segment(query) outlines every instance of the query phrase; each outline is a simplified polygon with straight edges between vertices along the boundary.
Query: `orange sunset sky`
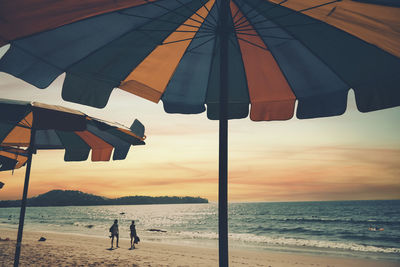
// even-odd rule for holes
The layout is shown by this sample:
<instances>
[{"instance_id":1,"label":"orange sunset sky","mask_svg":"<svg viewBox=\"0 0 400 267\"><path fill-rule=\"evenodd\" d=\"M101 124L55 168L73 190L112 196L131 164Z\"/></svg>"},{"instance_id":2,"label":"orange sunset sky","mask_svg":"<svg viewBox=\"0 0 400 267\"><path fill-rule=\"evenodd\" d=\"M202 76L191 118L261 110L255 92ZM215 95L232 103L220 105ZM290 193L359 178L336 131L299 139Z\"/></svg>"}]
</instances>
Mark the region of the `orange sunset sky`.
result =
<instances>
[{"instance_id":1,"label":"orange sunset sky","mask_svg":"<svg viewBox=\"0 0 400 267\"><path fill-rule=\"evenodd\" d=\"M337 117L306 120L293 119L281 122L253 122L247 119L229 121L229 202L257 201L294 201L380 199L400 199L400 107L369 113L360 113L355 108L353 91L349 95L348 109L344 115ZM197 115L174 115L164 113L162 103L155 104L115 88L106 109L97 109L61 101L62 74L48 89L40 90L5 73L0 73L0 98L31 100L70 107L109 121L115 121L129 126L136 117L146 126L146 145L132 148L126 160L105 162L63 162L64 151L40 151L34 155L28 196L32 197L54 189L79 190L108 197L118 197L130 195L171 196L200 196L217 202L218 186L218 122L208 120L205 113ZM0 172L0 179L5 185L0 191L0 200L21 199L25 167L13 172Z\"/></svg>"}]
</instances>

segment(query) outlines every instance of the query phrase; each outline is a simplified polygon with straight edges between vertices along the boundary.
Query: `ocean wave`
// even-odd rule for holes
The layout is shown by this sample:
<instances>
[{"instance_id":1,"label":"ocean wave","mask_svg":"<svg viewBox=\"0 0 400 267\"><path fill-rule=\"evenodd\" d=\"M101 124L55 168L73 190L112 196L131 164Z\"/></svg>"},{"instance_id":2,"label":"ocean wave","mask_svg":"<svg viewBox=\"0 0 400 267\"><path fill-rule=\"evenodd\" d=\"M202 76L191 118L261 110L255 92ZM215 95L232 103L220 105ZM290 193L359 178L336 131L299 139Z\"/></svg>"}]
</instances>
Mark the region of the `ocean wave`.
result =
<instances>
[{"instance_id":1,"label":"ocean wave","mask_svg":"<svg viewBox=\"0 0 400 267\"><path fill-rule=\"evenodd\" d=\"M176 233L179 236L183 238L196 239L204 239L217 240L218 238L218 234L214 232L197 232L184 231Z\"/></svg>"},{"instance_id":2,"label":"ocean wave","mask_svg":"<svg viewBox=\"0 0 400 267\"><path fill-rule=\"evenodd\" d=\"M9 224L13 225L17 225L20 223L17 221L2 221L1 223L5 225L11 225Z\"/></svg>"},{"instance_id":3,"label":"ocean wave","mask_svg":"<svg viewBox=\"0 0 400 267\"><path fill-rule=\"evenodd\" d=\"M363 241L367 242L371 240L371 235L364 235L349 233L342 233L338 235L341 238L348 240L358 241L365 242ZM378 234L381 232L372 232L373 237L374 241L385 242L385 243L390 242L394 243L392 244L397 244L399 240L400 239L396 236L391 236L387 235L381 236ZM376 234L378 235L373 235Z\"/></svg>"},{"instance_id":4,"label":"ocean wave","mask_svg":"<svg viewBox=\"0 0 400 267\"><path fill-rule=\"evenodd\" d=\"M400 248L396 247L381 247L359 244L353 242L345 243L332 241L320 240L311 240L296 238L273 237L259 236L252 234L243 234L231 233L229 236L229 240L242 243L263 245L262 247L273 245L273 246L292 247L299 247L303 248L307 247L312 248L331 249L352 251L359 252L368 252L383 253L400 254ZM178 235L182 238L191 239L218 240L218 234L214 232L194 232L184 231L186 232L173 233Z\"/></svg>"},{"instance_id":5,"label":"ocean wave","mask_svg":"<svg viewBox=\"0 0 400 267\"><path fill-rule=\"evenodd\" d=\"M377 225L399 225L400 221L388 221L378 220L372 219L366 220L346 219L340 218L342 219L336 218L320 218L315 218L276 218L270 219L271 221L286 222L294 222L299 223L297 222L303 223L301 222L318 223L345 223L360 224L364 224L368 225L372 224Z\"/></svg>"},{"instance_id":6,"label":"ocean wave","mask_svg":"<svg viewBox=\"0 0 400 267\"><path fill-rule=\"evenodd\" d=\"M298 250L321 251L330 249L334 252L356 254L364 254L356 251L375 252L381 252L380 256L396 257L400 256L400 246L398 242L400 235L400 201L370 201L368 202L271 203L256 203L234 204L230 205L229 228L229 239L231 245L265 249ZM192 242L198 244L208 243L216 244L218 239L217 229L218 225L217 214L217 205L200 206L196 205L181 205L173 206L156 205L152 206L130 206L68 207L32 207L27 210L26 219L26 229L108 236L108 230L115 218L119 220L120 231L122 238L129 238L129 226L131 222L128 217L135 219L139 235L145 240L171 240ZM18 222L19 208L11 209L0 209L0 221L8 227L16 229ZM383 227L385 231L368 231L369 226ZM164 233L146 231L146 229L160 229L168 231ZM121 212L127 213L121 217ZM11 214L13 220L8 220Z\"/></svg>"},{"instance_id":7,"label":"ocean wave","mask_svg":"<svg viewBox=\"0 0 400 267\"><path fill-rule=\"evenodd\" d=\"M318 235L316 236L325 235L329 235L331 234L326 231L314 230L308 229L301 227L297 227L293 228L282 228L277 230L277 232L282 234L287 233L298 233L312 235Z\"/></svg>"},{"instance_id":8,"label":"ocean wave","mask_svg":"<svg viewBox=\"0 0 400 267\"><path fill-rule=\"evenodd\" d=\"M257 243L267 245L290 246L301 247L320 248L335 249L355 251L366 252L393 253L400 254L400 248L386 247L379 247L375 246L358 244L353 242L345 243L332 241L318 240L311 240L294 238L274 237L258 236L250 234L232 234L228 236L230 239L247 243Z\"/></svg>"},{"instance_id":9,"label":"ocean wave","mask_svg":"<svg viewBox=\"0 0 400 267\"><path fill-rule=\"evenodd\" d=\"M299 233L311 235L318 235L316 236L325 235L330 235L327 231L314 230L301 227L286 227L288 228L282 227L278 228L274 227L269 227L260 226L256 227L247 229L249 233L255 234L259 234L272 233L270 232L282 234L289 233L295 233L299 234Z\"/></svg>"}]
</instances>

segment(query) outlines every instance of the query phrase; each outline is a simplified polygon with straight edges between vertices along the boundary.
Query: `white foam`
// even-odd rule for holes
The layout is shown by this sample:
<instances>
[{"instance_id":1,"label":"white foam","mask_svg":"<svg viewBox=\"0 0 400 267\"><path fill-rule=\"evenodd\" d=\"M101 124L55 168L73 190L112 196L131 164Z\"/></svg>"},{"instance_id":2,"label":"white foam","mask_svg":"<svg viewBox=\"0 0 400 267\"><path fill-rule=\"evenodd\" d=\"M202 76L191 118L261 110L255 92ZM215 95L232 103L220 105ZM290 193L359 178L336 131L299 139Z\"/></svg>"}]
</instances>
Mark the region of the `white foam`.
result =
<instances>
[{"instance_id":1,"label":"white foam","mask_svg":"<svg viewBox=\"0 0 400 267\"><path fill-rule=\"evenodd\" d=\"M291 238L280 237L276 237L258 236L250 234L233 234L228 236L232 240L243 242L245 243L250 242L269 245L290 246L306 247L321 248L325 248L345 250L365 252L395 253L400 254L400 248L385 248L368 245L357 244L353 242L345 243L332 241L316 240L311 240Z\"/></svg>"},{"instance_id":2,"label":"white foam","mask_svg":"<svg viewBox=\"0 0 400 267\"><path fill-rule=\"evenodd\" d=\"M260 244L265 245L301 247L320 248L333 249L353 251L366 252L391 253L395 253L400 254L400 248L385 248L368 245L359 244L352 242L346 243L331 241L298 239L294 238L276 237L259 236L251 234L229 234L229 239L234 242L238 242L250 244ZM218 239L217 233L213 232L180 232L176 234L183 238L194 239L207 239L214 240Z\"/></svg>"}]
</instances>

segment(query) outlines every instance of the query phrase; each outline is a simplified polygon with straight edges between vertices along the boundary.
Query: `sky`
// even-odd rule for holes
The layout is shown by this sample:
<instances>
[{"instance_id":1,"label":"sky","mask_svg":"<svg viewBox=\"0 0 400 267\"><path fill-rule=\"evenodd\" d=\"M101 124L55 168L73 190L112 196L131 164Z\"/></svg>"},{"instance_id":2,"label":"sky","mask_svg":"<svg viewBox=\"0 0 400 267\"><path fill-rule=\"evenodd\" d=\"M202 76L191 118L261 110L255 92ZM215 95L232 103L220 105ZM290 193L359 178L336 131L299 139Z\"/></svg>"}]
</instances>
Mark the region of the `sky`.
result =
<instances>
[{"instance_id":1,"label":"sky","mask_svg":"<svg viewBox=\"0 0 400 267\"><path fill-rule=\"evenodd\" d=\"M347 112L343 115L335 117L303 120L293 119L286 121L262 122L252 122L249 118L229 121L228 154L228 201L233 202L356 200L377 199L400 199L400 107L367 113L357 112L353 92L349 91ZM146 126L146 145L132 147L126 160L105 162L81 162L63 162L64 151L40 151L33 157L28 198L55 189L76 190L112 198L133 195L164 196L200 196L214 202L218 200L218 122L208 120L205 113L193 115L165 114L162 103L156 104L115 88L105 109L93 108L63 101L61 97L62 75L47 89L39 89L5 73L0 73L0 98L34 101L74 108L92 116L130 126L136 117ZM0 200L21 199L25 172L24 168L13 171L0 172L0 179L5 185L0 191ZM0 51L0 57L5 50L4 46Z\"/></svg>"}]
</instances>

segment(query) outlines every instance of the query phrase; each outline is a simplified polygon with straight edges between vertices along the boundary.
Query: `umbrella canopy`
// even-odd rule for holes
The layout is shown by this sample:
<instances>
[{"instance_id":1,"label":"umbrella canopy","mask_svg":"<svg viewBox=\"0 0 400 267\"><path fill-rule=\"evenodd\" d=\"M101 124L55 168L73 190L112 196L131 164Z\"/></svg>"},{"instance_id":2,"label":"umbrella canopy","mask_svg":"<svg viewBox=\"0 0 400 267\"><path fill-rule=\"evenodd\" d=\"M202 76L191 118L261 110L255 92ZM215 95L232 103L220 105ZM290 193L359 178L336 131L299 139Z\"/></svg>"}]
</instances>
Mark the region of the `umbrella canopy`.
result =
<instances>
[{"instance_id":1,"label":"umbrella canopy","mask_svg":"<svg viewBox=\"0 0 400 267\"><path fill-rule=\"evenodd\" d=\"M143 124L136 120L130 128L114 123L109 123L89 116L81 112L63 107L34 102L17 101L4 99L0 99L0 157L17 160L18 164L14 168L20 168L27 160L26 151L18 148L24 147L26 148L30 147L31 134L34 130L34 142L31 148L36 150L45 149L64 149L66 153L64 157L65 161L82 161L87 159L91 150L91 161L109 161L113 153L113 160L121 160L125 159L131 145L143 145L145 140Z\"/></svg>"},{"instance_id":2,"label":"umbrella canopy","mask_svg":"<svg viewBox=\"0 0 400 267\"><path fill-rule=\"evenodd\" d=\"M40 88L46 88L62 73L66 73L62 91L63 100L101 108L105 106L113 89L118 88L156 102L162 100L166 113L196 114L207 110L207 118L220 120L219 210L220 248L220 266L228 266L227 239L227 119L249 118L255 121L284 120L293 117L297 101L296 117L301 118L315 118L344 114L349 88L354 90L358 109L363 112L400 106L400 31L400 7L395 0L378 1L322 0L151 0L114 1L98 0L65 0L62 4L45 0L16 0L0 4L0 34L3 44L10 43L10 48L0 60L0 71L6 72Z\"/></svg>"},{"instance_id":3,"label":"umbrella canopy","mask_svg":"<svg viewBox=\"0 0 400 267\"><path fill-rule=\"evenodd\" d=\"M161 99L167 112L176 113L199 113L205 111L206 104L209 119L218 119L220 61L222 32L226 33L228 42L225 48L227 52L228 118L243 118L248 116L250 103L250 119L255 120L282 120L292 118L296 100L298 101L297 118L308 118L339 115L345 111L348 89L354 89L359 110L364 112L400 105L400 94L396 87L400 82L400 34L396 29L400 24L400 8L395 6L368 4L357 1L310 1L292 0L286 1L240 0L229 1L224 27L221 31L221 4L228 1L200 0L119 1L116 5L104 0L66 1L61 4L44 0L40 1L3 1L0 7L2 27L0 33L4 43L10 42L11 47L0 61L0 70L20 78L40 88L45 88L59 75L66 72L62 95L65 100L97 107L105 107L112 90L116 87L157 102Z\"/></svg>"},{"instance_id":4,"label":"umbrella canopy","mask_svg":"<svg viewBox=\"0 0 400 267\"><path fill-rule=\"evenodd\" d=\"M81 112L63 107L34 102L19 101L0 99L0 171L11 170L21 167L27 163L18 232L14 265L18 267L19 261L29 181L32 158L32 154L41 149L65 149L64 161L82 161L87 159L90 151L92 161L109 161L113 152L113 160L121 160L126 157L131 145L144 145L144 126L137 120L128 128L114 123L110 123L88 116Z\"/></svg>"},{"instance_id":5,"label":"umbrella canopy","mask_svg":"<svg viewBox=\"0 0 400 267\"><path fill-rule=\"evenodd\" d=\"M0 147L0 171L19 169L20 168L27 162L28 158L28 154L26 150L10 147Z\"/></svg>"}]
</instances>

